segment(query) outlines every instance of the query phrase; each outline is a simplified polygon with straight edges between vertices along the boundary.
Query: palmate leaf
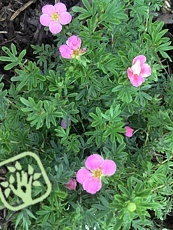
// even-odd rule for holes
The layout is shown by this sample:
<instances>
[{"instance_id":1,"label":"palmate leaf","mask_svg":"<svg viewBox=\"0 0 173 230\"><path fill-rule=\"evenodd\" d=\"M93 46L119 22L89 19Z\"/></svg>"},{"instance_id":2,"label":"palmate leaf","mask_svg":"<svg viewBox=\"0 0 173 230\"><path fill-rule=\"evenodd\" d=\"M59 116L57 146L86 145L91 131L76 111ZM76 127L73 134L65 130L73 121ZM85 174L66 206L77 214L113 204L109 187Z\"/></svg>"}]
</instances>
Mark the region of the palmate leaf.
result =
<instances>
[{"instance_id":1,"label":"palmate leaf","mask_svg":"<svg viewBox=\"0 0 173 230\"><path fill-rule=\"evenodd\" d=\"M133 94L136 94L136 88L131 86L132 85L126 84L128 85L122 84L119 85L112 89L112 92L114 92L116 97L119 99L120 99L124 102L129 103L133 100L132 99Z\"/></svg>"},{"instance_id":2,"label":"palmate leaf","mask_svg":"<svg viewBox=\"0 0 173 230\"><path fill-rule=\"evenodd\" d=\"M87 18L91 16L92 14L83 8L81 7L75 6L72 8L73 12L77 12L81 14L78 16L79 21L80 20L82 20Z\"/></svg>"},{"instance_id":3,"label":"palmate leaf","mask_svg":"<svg viewBox=\"0 0 173 230\"><path fill-rule=\"evenodd\" d=\"M84 0L82 1L84 6L84 7L75 6L72 8L74 12L77 12L81 14L78 16L79 21L80 20L81 20L91 17L93 15L94 15L93 9L88 0Z\"/></svg>"},{"instance_id":4,"label":"palmate leaf","mask_svg":"<svg viewBox=\"0 0 173 230\"><path fill-rule=\"evenodd\" d=\"M0 56L0 61L9 62L10 62L9 64L5 65L4 69L7 70L9 70L18 65L22 65L22 60L26 53L26 50L24 50L20 53L18 57L17 56L17 52L16 47L12 42L10 49L11 47L11 50L8 48L4 46L3 45L2 50L9 56Z\"/></svg>"},{"instance_id":5,"label":"palmate leaf","mask_svg":"<svg viewBox=\"0 0 173 230\"><path fill-rule=\"evenodd\" d=\"M46 115L46 124L47 128L50 128L51 124L52 123L55 127L56 125L56 118L64 116L63 115L63 113L59 111L56 110L58 109L54 106L53 106L51 101L49 101L45 100L44 103L44 107Z\"/></svg>"},{"instance_id":6,"label":"palmate leaf","mask_svg":"<svg viewBox=\"0 0 173 230\"><path fill-rule=\"evenodd\" d=\"M27 120L31 122L31 126L35 126L36 124L36 129L37 129L41 128L44 124L45 119L47 128L50 128L51 124L56 125L56 119L63 116L63 114L61 111L57 111L57 107L54 106L52 102L53 101L44 100L46 101L39 100L37 103L32 97L28 97L28 100L22 97L20 99L22 103L26 106L26 108L22 108L20 109L28 115Z\"/></svg>"},{"instance_id":7,"label":"palmate leaf","mask_svg":"<svg viewBox=\"0 0 173 230\"><path fill-rule=\"evenodd\" d=\"M114 23L112 24L116 25L120 24L122 20L127 20L128 18L127 14L126 14L124 9L122 8L124 7L122 3L120 2L122 1L110 1L108 5L107 3L106 6L104 10L105 10L105 13L103 14L101 14L101 21L109 23Z\"/></svg>"},{"instance_id":8,"label":"palmate leaf","mask_svg":"<svg viewBox=\"0 0 173 230\"><path fill-rule=\"evenodd\" d=\"M90 116L93 118L92 127L102 126L103 125L104 127L105 123L105 122L102 117L102 113L99 107L96 107L96 114L92 113L90 113Z\"/></svg>"},{"instance_id":9,"label":"palmate leaf","mask_svg":"<svg viewBox=\"0 0 173 230\"><path fill-rule=\"evenodd\" d=\"M37 104L33 98L29 97L28 100L24 98L21 97L20 99L23 104L27 106L26 108L22 108L20 109L28 115L27 120L31 122L31 126L32 126L36 125L36 129L38 129L43 126L45 117L46 113L45 115L45 110L43 108L43 103L40 99Z\"/></svg>"},{"instance_id":10,"label":"palmate leaf","mask_svg":"<svg viewBox=\"0 0 173 230\"><path fill-rule=\"evenodd\" d=\"M148 39L148 42L152 42L152 47L153 47L155 52L159 52L162 56L164 58L168 58L171 62L171 59L167 53L165 52L173 49L173 46L171 46L171 42L169 38L164 36L167 32L169 30L165 29L162 29L164 25L164 22L162 21L155 21L154 23L150 23L148 28L148 32L150 36L149 37L146 33L144 36L147 41Z\"/></svg>"},{"instance_id":11,"label":"palmate leaf","mask_svg":"<svg viewBox=\"0 0 173 230\"><path fill-rule=\"evenodd\" d=\"M107 139L110 135L110 139L113 144L116 140L120 143L124 143L123 142L124 137L117 132L124 133L124 128L122 128L124 124L125 123L119 122L117 122L116 125L108 125L104 133L103 132L103 137Z\"/></svg>"},{"instance_id":12,"label":"palmate leaf","mask_svg":"<svg viewBox=\"0 0 173 230\"><path fill-rule=\"evenodd\" d=\"M19 76L12 77L11 80L19 82L19 84L17 86L17 91L19 91L25 87L27 87L27 88L29 91L38 86L39 83L40 85L42 81L45 81L46 77L41 74L40 69L35 65L37 64L33 62L29 62L27 66L24 67L26 68L21 70L17 69L15 70L18 75Z\"/></svg>"}]
</instances>

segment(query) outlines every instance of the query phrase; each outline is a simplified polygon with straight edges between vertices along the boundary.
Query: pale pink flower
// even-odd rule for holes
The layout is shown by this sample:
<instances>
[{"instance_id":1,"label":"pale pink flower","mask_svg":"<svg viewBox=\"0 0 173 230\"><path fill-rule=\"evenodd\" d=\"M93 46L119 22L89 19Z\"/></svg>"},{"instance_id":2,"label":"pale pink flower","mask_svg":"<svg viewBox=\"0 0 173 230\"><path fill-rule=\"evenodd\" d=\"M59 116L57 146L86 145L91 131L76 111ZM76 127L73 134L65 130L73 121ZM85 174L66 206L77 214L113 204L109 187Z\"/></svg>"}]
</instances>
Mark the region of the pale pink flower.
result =
<instances>
[{"instance_id":1,"label":"pale pink flower","mask_svg":"<svg viewBox=\"0 0 173 230\"><path fill-rule=\"evenodd\" d=\"M127 69L128 78L129 78L132 85L136 87L140 86L145 80L145 78L151 75L151 68L148 64L144 63L146 62L146 57L143 55L138 55L133 59L132 66Z\"/></svg>"},{"instance_id":2,"label":"pale pink flower","mask_svg":"<svg viewBox=\"0 0 173 230\"><path fill-rule=\"evenodd\" d=\"M59 47L59 51L60 51L62 57L67 59L76 58L80 58L78 57L86 51L86 49L84 48L80 49L81 45L81 39L77 36L74 35L70 36L66 42L66 44L64 44Z\"/></svg>"},{"instance_id":3,"label":"pale pink flower","mask_svg":"<svg viewBox=\"0 0 173 230\"><path fill-rule=\"evenodd\" d=\"M125 125L125 129L126 131L125 136L130 137L132 137L134 129L130 128L132 127L126 126Z\"/></svg>"},{"instance_id":4,"label":"pale pink flower","mask_svg":"<svg viewBox=\"0 0 173 230\"><path fill-rule=\"evenodd\" d=\"M100 190L102 186L101 179L102 176L107 175L105 176L110 176L114 174L116 170L116 165L114 161L110 160L105 160L98 154L93 154L86 159L85 166L87 168L82 168L77 172L76 177L77 181L82 184L84 190L91 194L94 194Z\"/></svg>"},{"instance_id":5,"label":"pale pink flower","mask_svg":"<svg viewBox=\"0 0 173 230\"><path fill-rule=\"evenodd\" d=\"M65 185L67 189L71 190L75 190L77 185L77 184L76 180L71 178L66 185Z\"/></svg>"},{"instance_id":6,"label":"pale pink flower","mask_svg":"<svg viewBox=\"0 0 173 230\"><path fill-rule=\"evenodd\" d=\"M56 3L54 6L49 4L42 7L42 13L43 13L40 17L40 23L44 26L48 26L50 31L54 34L58 34L62 29L62 25L65 25L70 23L72 19L72 15L71 17L70 13L66 12L67 10L67 9L65 5L66 4L60 3Z\"/></svg>"}]
</instances>

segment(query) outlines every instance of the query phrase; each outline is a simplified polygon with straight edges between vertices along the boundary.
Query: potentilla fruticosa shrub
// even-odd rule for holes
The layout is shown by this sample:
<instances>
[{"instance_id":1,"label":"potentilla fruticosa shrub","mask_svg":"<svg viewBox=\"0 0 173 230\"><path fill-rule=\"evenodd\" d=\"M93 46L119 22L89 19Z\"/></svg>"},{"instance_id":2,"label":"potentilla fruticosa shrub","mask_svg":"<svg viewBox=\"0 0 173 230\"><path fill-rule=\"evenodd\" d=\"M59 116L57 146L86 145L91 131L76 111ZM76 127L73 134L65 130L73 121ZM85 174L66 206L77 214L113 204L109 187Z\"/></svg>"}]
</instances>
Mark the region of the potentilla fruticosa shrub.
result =
<instances>
[{"instance_id":1,"label":"potentilla fruticosa shrub","mask_svg":"<svg viewBox=\"0 0 173 230\"><path fill-rule=\"evenodd\" d=\"M10 216L16 229L36 229L75 230L92 229L129 230L160 229L162 222L170 212L172 208L172 180L173 126L173 76L168 72L165 60L172 61L167 52L172 49L170 39L165 36L167 32L163 22L155 20L155 12L159 10L164 1L148 0L121 1L117 0L94 0L90 2L83 0L81 6L75 6L68 12L64 3L57 3L51 6L48 1L40 13L40 22L45 28L45 33L52 33L54 40L53 44L32 45L35 61L27 60L25 50L19 53L16 48L15 44L11 44L11 48L2 47L4 54L0 60L6 63L4 70L14 72L10 88L5 90L2 82L0 86L0 147L1 161L24 151L31 151L37 154L41 160L52 184L52 191L48 198L37 204L28 207L16 213L8 211L7 220Z\"/></svg>"}]
</instances>

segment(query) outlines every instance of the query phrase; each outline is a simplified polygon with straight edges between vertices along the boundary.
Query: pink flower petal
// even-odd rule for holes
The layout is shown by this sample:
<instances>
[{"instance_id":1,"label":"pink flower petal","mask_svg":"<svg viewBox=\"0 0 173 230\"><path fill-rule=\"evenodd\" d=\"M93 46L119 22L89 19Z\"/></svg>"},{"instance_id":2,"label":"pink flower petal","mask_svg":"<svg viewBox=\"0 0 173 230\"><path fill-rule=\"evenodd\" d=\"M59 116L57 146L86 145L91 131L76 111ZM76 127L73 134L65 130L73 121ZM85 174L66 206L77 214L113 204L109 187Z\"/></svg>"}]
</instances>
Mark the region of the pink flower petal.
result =
<instances>
[{"instance_id":1,"label":"pink flower petal","mask_svg":"<svg viewBox=\"0 0 173 230\"><path fill-rule=\"evenodd\" d=\"M58 21L51 21L49 25L49 29L52 34L57 34L62 30L62 26L61 25Z\"/></svg>"},{"instance_id":2,"label":"pink flower petal","mask_svg":"<svg viewBox=\"0 0 173 230\"><path fill-rule=\"evenodd\" d=\"M87 169L83 168L82 168L79 170L78 171L76 175L76 179L79 183L83 184L83 183L87 178L91 178L92 176L92 175Z\"/></svg>"},{"instance_id":3,"label":"pink flower petal","mask_svg":"<svg viewBox=\"0 0 173 230\"><path fill-rule=\"evenodd\" d=\"M73 49L72 51L67 45L61 45L59 48L59 50L61 54L62 57L68 59L70 59L73 53Z\"/></svg>"},{"instance_id":4,"label":"pink flower petal","mask_svg":"<svg viewBox=\"0 0 173 230\"><path fill-rule=\"evenodd\" d=\"M129 67L127 70L127 74L129 79L132 80L133 80L134 76L133 74L133 70Z\"/></svg>"},{"instance_id":5,"label":"pink flower petal","mask_svg":"<svg viewBox=\"0 0 173 230\"><path fill-rule=\"evenodd\" d=\"M116 165L114 161L110 160L104 160L104 163L101 168L104 175L110 176L114 174L116 171Z\"/></svg>"},{"instance_id":6,"label":"pink flower petal","mask_svg":"<svg viewBox=\"0 0 173 230\"><path fill-rule=\"evenodd\" d=\"M132 80L130 80L131 84L136 87L140 86L145 80L142 76L140 76L134 75Z\"/></svg>"},{"instance_id":7,"label":"pink flower petal","mask_svg":"<svg viewBox=\"0 0 173 230\"><path fill-rule=\"evenodd\" d=\"M142 65L144 63L146 62L146 57L143 55L140 55L136 56L133 60L132 64L135 64L138 59Z\"/></svg>"},{"instance_id":8,"label":"pink flower petal","mask_svg":"<svg viewBox=\"0 0 173 230\"><path fill-rule=\"evenodd\" d=\"M90 156L86 159L85 165L87 169L88 167L88 169L93 171L94 170L99 169L97 168L101 168L102 164L103 166L104 160L99 154L94 154Z\"/></svg>"},{"instance_id":9,"label":"pink flower petal","mask_svg":"<svg viewBox=\"0 0 173 230\"><path fill-rule=\"evenodd\" d=\"M92 194L94 194L100 190L102 186L102 184L100 180L96 178L88 178L83 182L82 186L83 184L83 189L89 193Z\"/></svg>"},{"instance_id":10,"label":"pink flower petal","mask_svg":"<svg viewBox=\"0 0 173 230\"><path fill-rule=\"evenodd\" d=\"M59 22L63 25L69 24L71 22L72 18L73 17L69 14L71 13L65 12L64 12L60 14L59 17Z\"/></svg>"},{"instance_id":11,"label":"pink flower petal","mask_svg":"<svg viewBox=\"0 0 173 230\"><path fill-rule=\"evenodd\" d=\"M130 128L132 127L126 126L125 125L125 129L126 131L125 136L130 137L132 137L134 129Z\"/></svg>"},{"instance_id":12,"label":"pink flower petal","mask_svg":"<svg viewBox=\"0 0 173 230\"><path fill-rule=\"evenodd\" d=\"M44 26L49 26L49 25L51 21L51 19L49 15L48 14L44 14L40 16L40 23Z\"/></svg>"},{"instance_id":13,"label":"pink flower petal","mask_svg":"<svg viewBox=\"0 0 173 230\"><path fill-rule=\"evenodd\" d=\"M51 16L52 13L55 12L55 9L53 5L48 5L50 4L43 6L42 8L42 12L43 14L47 14Z\"/></svg>"},{"instance_id":14,"label":"pink flower petal","mask_svg":"<svg viewBox=\"0 0 173 230\"><path fill-rule=\"evenodd\" d=\"M147 64L143 64L142 67L140 75L145 78L146 77L147 77L151 75L151 67Z\"/></svg>"},{"instance_id":15,"label":"pink flower petal","mask_svg":"<svg viewBox=\"0 0 173 230\"><path fill-rule=\"evenodd\" d=\"M72 35L72 36L68 38L67 42L66 42L69 47L74 50L79 49L81 45L81 40L78 36Z\"/></svg>"},{"instance_id":16,"label":"pink flower petal","mask_svg":"<svg viewBox=\"0 0 173 230\"><path fill-rule=\"evenodd\" d=\"M142 66L139 60L136 60L136 61L132 67L131 68L132 72L133 70L133 74L139 75L141 71L141 66Z\"/></svg>"},{"instance_id":17,"label":"pink flower petal","mask_svg":"<svg viewBox=\"0 0 173 230\"><path fill-rule=\"evenodd\" d=\"M66 12L67 10L66 5L62 3L56 3L54 6L56 12L60 13L59 14L63 12Z\"/></svg>"}]
</instances>

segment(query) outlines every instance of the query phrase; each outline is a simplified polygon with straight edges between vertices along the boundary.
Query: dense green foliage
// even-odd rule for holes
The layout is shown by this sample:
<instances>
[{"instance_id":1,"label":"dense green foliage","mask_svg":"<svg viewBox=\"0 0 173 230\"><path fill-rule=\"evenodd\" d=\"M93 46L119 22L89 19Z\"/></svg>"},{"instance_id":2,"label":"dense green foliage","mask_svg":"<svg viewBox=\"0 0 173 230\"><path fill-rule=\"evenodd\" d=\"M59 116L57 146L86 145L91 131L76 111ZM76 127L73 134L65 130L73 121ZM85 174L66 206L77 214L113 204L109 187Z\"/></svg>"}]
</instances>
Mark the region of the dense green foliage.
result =
<instances>
[{"instance_id":1,"label":"dense green foliage","mask_svg":"<svg viewBox=\"0 0 173 230\"><path fill-rule=\"evenodd\" d=\"M11 44L11 48L3 47L4 55L0 57L1 61L7 63L4 69L13 71L14 75L9 89L3 89L4 85L0 82L0 155L2 161L25 151L31 151L37 154L41 160L52 184L52 191L49 197L42 202L24 209L14 215L12 219L17 229L28 229L77 230L82 229L136 230L159 229L156 219L162 221L172 209L173 163L172 159L173 153L173 77L167 70L165 59L171 60L166 51L173 49L170 40L165 35L167 31L163 22L153 21L154 12L160 9L163 1L159 0L136 0L132 1L106 0L93 0L91 5L87 0L83 0L83 7L76 6L72 8L73 20L68 26L64 26L62 32L55 36L55 43L51 45L32 46L36 61L27 60L25 50L18 54L15 44ZM70 178L75 178L75 174L84 164L86 157L96 152L106 158L114 160L117 165L117 172L112 176L104 179L102 189L95 195L87 194L79 184L75 191L70 191L64 186ZM134 87L127 77L127 68L131 66L133 58L141 54L146 55L148 64L152 67L152 75L139 87ZM86 47L86 52L79 60L75 59L67 60L62 58L57 48L66 41L71 34L77 34L82 39L82 47ZM125 124L136 130L131 138L125 137ZM64 130L61 126L62 119L66 120L71 119L71 126ZM14 213L9 210L7 219ZM1 209L5 208L1 204ZM156 218L151 218L152 214Z\"/></svg>"}]
</instances>

